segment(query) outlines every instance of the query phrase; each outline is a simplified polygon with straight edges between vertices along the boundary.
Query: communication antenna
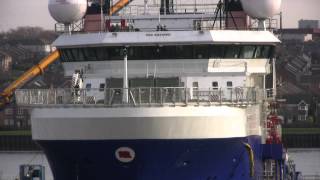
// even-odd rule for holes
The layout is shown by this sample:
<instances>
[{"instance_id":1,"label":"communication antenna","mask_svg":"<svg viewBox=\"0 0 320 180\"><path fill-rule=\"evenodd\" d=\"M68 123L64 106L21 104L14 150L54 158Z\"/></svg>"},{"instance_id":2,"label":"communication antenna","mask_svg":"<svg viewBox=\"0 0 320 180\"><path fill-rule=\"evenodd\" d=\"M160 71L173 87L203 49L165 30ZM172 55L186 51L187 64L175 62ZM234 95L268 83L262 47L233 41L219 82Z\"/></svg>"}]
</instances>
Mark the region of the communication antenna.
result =
<instances>
[{"instance_id":1,"label":"communication antenna","mask_svg":"<svg viewBox=\"0 0 320 180\"><path fill-rule=\"evenodd\" d=\"M148 6L148 0L144 0L144 14L146 15L147 14Z\"/></svg>"},{"instance_id":2,"label":"communication antenna","mask_svg":"<svg viewBox=\"0 0 320 180\"><path fill-rule=\"evenodd\" d=\"M100 12L101 18L100 27L100 31L103 32L104 30L104 26L105 28L104 24L105 20L104 21L104 16L103 7L104 3L103 2L105 1L101 0L100 1Z\"/></svg>"},{"instance_id":3,"label":"communication antenna","mask_svg":"<svg viewBox=\"0 0 320 180\"><path fill-rule=\"evenodd\" d=\"M51 16L55 20L59 23L60 23L64 24L66 33L71 33L71 29L70 28L73 23L83 18L86 13L87 9L87 0L63 0L65 1L57 0L49 0L48 8Z\"/></svg>"},{"instance_id":4,"label":"communication antenna","mask_svg":"<svg viewBox=\"0 0 320 180\"><path fill-rule=\"evenodd\" d=\"M282 0L241 0L242 6L246 13L251 17L258 20L258 29L262 30L266 30L266 27L265 20L270 18L275 15L280 13L281 6Z\"/></svg>"}]
</instances>

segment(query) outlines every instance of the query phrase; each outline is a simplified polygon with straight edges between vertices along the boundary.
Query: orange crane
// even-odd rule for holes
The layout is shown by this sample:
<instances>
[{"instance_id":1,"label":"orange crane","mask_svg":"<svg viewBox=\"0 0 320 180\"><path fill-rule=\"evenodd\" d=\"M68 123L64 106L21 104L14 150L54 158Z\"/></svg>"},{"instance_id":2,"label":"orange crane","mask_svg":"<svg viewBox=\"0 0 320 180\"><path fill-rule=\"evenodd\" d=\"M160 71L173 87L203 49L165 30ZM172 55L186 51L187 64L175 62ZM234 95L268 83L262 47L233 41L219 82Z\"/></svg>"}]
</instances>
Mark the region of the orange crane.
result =
<instances>
[{"instance_id":1,"label":"orange crane","mask_svg":"<svg viewBox=\"0 0 320 180\"><path fill-rule=\"evenodd\" d=\"M46 57L41 60L37 65L35 65L19 77L18 79L13 82L6 88L1 92L0 97L0 108L4 107L5 105L9 103L16 89L22 86L32 79L40 74L42 74L46 68L60 57L60 54L58 50L56 50Z\"/></svg>"},{"instance_id":2,"label":"orange crane","mask_svg":"<svg viewBox=\"0 0 320 180\"><path fill-rule=\"evenodd\" d=\"M109 16L110 14L110 16L118 12L131 2L134 0L120 0L110 8Z\"/></svg>"},{"instance_id":3,"label":"orange crane","mask_svg":"<svg viewBox=\"0 0 320 180\"><path fill-rule=\"evenodd\" d=\"M15 90L21 87L35 77L43 73L46 68L60 57L60 54L58 50L56 50L49 55L43 59L36 65L31 68L22 75L16 80L13 82L6 88L0 94L0 109L2 109L6 104L10 103L11 99L14 94ZM110 8L110 12L109 15L112 15L116 13L132 1L133 0L119 0L115 5Z\"/></svg>"}]
</instances>

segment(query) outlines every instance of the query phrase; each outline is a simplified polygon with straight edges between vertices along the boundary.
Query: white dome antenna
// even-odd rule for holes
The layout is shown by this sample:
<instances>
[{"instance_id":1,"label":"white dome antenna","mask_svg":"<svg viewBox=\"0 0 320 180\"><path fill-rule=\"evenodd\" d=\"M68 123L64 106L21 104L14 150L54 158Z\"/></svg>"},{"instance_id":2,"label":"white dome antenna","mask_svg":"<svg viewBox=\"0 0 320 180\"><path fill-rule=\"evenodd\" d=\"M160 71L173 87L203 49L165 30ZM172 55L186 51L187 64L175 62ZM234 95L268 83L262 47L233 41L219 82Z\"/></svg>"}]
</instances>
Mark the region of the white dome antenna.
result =
<instances>
[{"instance_id":1,"label":"white dome antenna","mask_svg":"<svg viewBox=\"0 0 320 180\"><path fill-rule=\"evenodd\" d=\"M69 25L73 23L83 18L83 17L86 13L87 9L87 0L49 0L48 8L51 16L54 19L59 23L63 23L67 29L66 28L66 32L68 30L69 32Z\"/></svg>"},{"instance_id":2,"label":"white dome antenna","mask_svg":"<svg viewBox=\"0 0 320 180\"><path fill-rule=\"evenodd\" d=\"M280 13L281 6L282 0L241 0L241 3L244 10L250 17L254 18L259 20L259 28L265 30L265 20L279 13Z\"/></svg>"}]
</instances>

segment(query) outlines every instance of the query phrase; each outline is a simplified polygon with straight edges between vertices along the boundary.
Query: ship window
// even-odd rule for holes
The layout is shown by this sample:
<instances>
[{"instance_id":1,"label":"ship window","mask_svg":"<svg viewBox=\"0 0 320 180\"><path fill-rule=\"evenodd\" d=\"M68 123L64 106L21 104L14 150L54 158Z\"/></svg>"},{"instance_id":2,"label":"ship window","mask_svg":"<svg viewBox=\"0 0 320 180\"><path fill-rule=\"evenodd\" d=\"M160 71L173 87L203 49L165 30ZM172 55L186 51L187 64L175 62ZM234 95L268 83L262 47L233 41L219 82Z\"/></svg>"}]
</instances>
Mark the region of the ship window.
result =
<instances>
[{"instance_id":1,"label":"ship window","mask_svg":"<svg viewBox=\"0 0 320 180\"><path fill-rule=\"evenodd\" d=\"M225 49L225 46L221 45L211 45L209 48L209 58L223 58Z\"/></svg>"},{"instance_id":2,"label":"ship window","mask_svg":"<svg viewBox=\"0 0 320 180\"><path fill-rule=\"evenodd\" d=\"M255 54L255 58L270 58L271 46L257 46L257 49Z\"/></svg>"},{"instance_id":3,"label":"ship window","mask_svg":"<svg viewBox=\"0 0 320 180\"><path fill-rule=\"evenodd\" d=\"M147 60L170 59L196 59L219 58L233 59L242 58L246 59L259 58L270 58L274 49L273 46L253 45L218 45L188 45L154 46L144 46L128 47L128 60ZM72 48L60 49L62 61L72 62L73 61L95 61L118 60L123 60L123 47L118 46L116 47L100 47Z\"/></svg>"},{"instance_id":4,"label":"ship window","mask_svg":"<svg viewBox=\"0 0 320 180\"><path fill-rule=\"evenodd\" d=\"M90 90L92 85L90 84L92 83L88 83L87 85L86 83L86 89L89 90Z\"/></svg>"},{"instance_id":5,"label":"ship window","mask_svg":"<svg viewBox=\"0 0 320 180\"><path fill-rule=\"evenodd\" d=\"M154 47L148 46L146 47L141 47L143 48L142 51L141 56L142 54L141 59L146 60L153 59L154 53Z\"/></svg>"},{"instance_id":6,"label":"ship window","mask_svg":"<svg viewBox=\"0 0 320 180\"><path fill-rule=\"evenodd\" d=\"M198 82L194 82L193 81L192 86L194 89L198 89L199 85Z\"/></svg>"},{"instance_id":7,"label":"ship window","mask_svg":"<svg viewBox=\"0 0 320 180\"><path fill-rule=\"evenodd\" d=\"M227 81L227 88L229 89L233 87L233 82L231 81Z\"/></svg>"},{"instance_id":8,"label":"ship window","mask_svg":"<svg viewBox=\"0 0 320 180\"><path fill-rule=\"evenodd\" d=\"M161 54L161 59L176 59L179 57L177 57L178 55L176 51L176 47L174 46L164 46L166 47L162 47L161 50L162 51Z\"/></svg>"},{"instance_id":9,"label":"ship window","mask_svg":"<svg viewBox=\"0 0 320 180\"><path fill-rule=\"evenodd\" d=\"M234 59L235 58L239 58L240 50L240 46L231 46L227 47L225 55L225 58L229 59L228 58Z\"/></svg>"},{"instance_id":10,"label":"ship window","mask_svg":"<svg viewBox=\"0 0 320 180\"><path fill-rule=\"evenodd\" d=\"M69 61L75 61L75 58L73 57L71 49L66 49L65 51L65 55L66 55Z\"/></svg>"},{"instance_id":11,"label":"ship window","mask_svg":"<svg viewBox=\"0 0 320 180\"><path fill-rule=\"evenodd\" d=\"M261 58L269 58L270 54L271 46L263 46L263 48L261 54Z\"/></svg>"},{"instance_id":12,"label":"ship window","mask_svg":"<svg viewBox=\"0 0 320 180\"><path fill-rule=\"evenodd\" d=\"M174 49L176 49L175 54L178 59L193 59L193 46L189 45L181 46L183 45L179 45Z\"/></svg>"},{"instance_id":13,"label":"ship window","mask_svg":"<svg viewBox=\"0 0 320 180\"><path fill-rule=\"evenodd\" d=\"M96 52L95 48L84 48L84 54L87 60L92 61L96 61L97 59Z\"/></svg>"},{"instance_id":14,"label":"ship window","mask_svg":"<svg viewBox=\"0 0 320 180\"><path fill-rule=\"evenodd\" d=\"M142 59L142 57L143 47L131 47L129 48L128 49L128 60L138 60Z\"/></svg>"},{"instance_id":15,"label":"ship window","mask_svg":"<svg viewBox=\"0 0 320 180\"><path fill-rule=\"evenodd\" d=\"M97 60L101 61L99 60L105 60L109 59L109 53L107 48L96 48L97 58Z\"/></svg>"},{"instance_id":16,"label":"ship window","mask_svg":"<svg viewBox=\"0 0 320 180\"><path fill-rule=\"evenodd\" d=\"M61 57L62 61L69 61L69 60L65 52L65 50L60 50Z\"/></svg>"},{"instance_id":17,"label":"ship window","mask_svg":"<svg viewBox=\"0 0 320 180\"><path fill-rule=\"evenodd\" d=\"M208 45L196 45L198 46L194 46L194 55L195 55L194 59L201 59L208 58Z\"/></svg>"},{"instance_id":18,"label":"ship window","mask_svg":"<svg viewBox=\"0 0 320 180\"><path fill-rule=\"evenodd\" d=\"M241 53L240 58L247 59L251 59L255 56L253 56L256 48L254 47L256 46L243 46L241 50Z\"/></svg>"},{"instance_id":19,"label":"ship window","mask_svg":"<svg viewBox=\"0 0 320 180\"><path fill-rule=\"evenodd\" d=\"M105 87L105 84L103 83L102 82L99 86L99 91L104 91Z\"/></svg>"},{"instance_id":20,"label":"ship window","mask_svg":"<svg viewBox=\"0 0 320 180\"><path fill-rule=\"evenodd\" d=\"M215 81L213 82L212 83L212 87L214 90L218 89L218 83L219 82Z\"/></svg>"}]
</instances>

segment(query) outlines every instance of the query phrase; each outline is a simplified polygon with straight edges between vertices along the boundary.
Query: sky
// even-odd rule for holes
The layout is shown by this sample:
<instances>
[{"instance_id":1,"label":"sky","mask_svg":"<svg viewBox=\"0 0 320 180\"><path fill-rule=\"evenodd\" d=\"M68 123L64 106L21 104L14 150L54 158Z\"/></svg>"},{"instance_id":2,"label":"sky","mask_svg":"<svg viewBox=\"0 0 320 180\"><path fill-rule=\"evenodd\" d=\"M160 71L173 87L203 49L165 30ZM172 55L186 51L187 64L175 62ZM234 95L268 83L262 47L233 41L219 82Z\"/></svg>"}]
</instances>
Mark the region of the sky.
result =
<instances>
[{"instance_id":1,"label":"sky","mask_svg":"<svg viewBox=\"0 0 320 180\"><path fill-rule=\"evenodd\" d=\"M19 1L11 0L0 0L0 31L6 31L10 29L15 28L19 26L39 26L45 29L54 29L54 20L50 17L47 6L49 0L17 0ZM320 20L320 0L282 0L283 24L285 28L294 28L298 26L298 20L303 19L311 19ZM187 1L192 2L197 1L200 3L205 0L178 0L179 2L183 1ZM152 3L157 0L151 0ZM143 1L141 0L135 0L138 1Z\"/></svg>"}]
</instances>

